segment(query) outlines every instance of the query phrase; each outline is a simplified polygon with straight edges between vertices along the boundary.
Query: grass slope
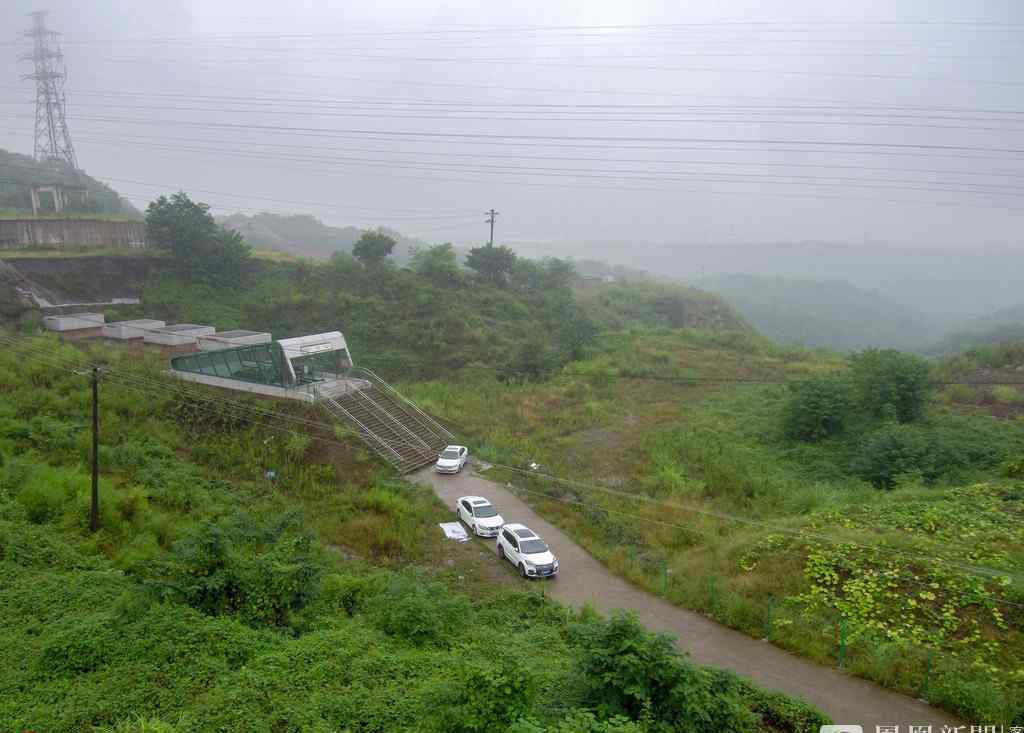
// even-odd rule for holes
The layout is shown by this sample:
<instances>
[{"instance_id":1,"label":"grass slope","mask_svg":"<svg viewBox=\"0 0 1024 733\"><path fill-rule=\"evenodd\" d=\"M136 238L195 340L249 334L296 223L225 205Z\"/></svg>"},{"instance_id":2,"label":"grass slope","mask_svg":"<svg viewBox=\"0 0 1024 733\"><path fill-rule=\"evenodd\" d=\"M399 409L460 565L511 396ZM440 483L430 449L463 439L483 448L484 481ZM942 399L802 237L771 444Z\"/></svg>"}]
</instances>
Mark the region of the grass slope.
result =
<instances>
[{"instance_id":1,"label":"grass slope","mask_svg":"<svg viewBox=\"0 0 1024 733\"><path fill-rule=\"evenodd\" d=\"M116 373L101 385L101 531L88 533L88 395L82 379L50 363L81 356L77 350L43 337L31 345L0 352L0 643L13 663L0 668L0 717L15 730L183 733L197 731L512 731L516 733L641 733L645 731L816 731L825 718L807 707L724 674L691 666L625 616L609 621L559 608L506 572L496 583L471 582L495 574L493 557L484 562L475 546L445 542L435 523L449 515L431 493L382 474L361 448L340 436L275 432L276 419L243 422L238 413L181 395L159 376L160 361L114 347L91 347ZM142 391L122 386L115 375L127 369L146 372L150 381ZM305 406L276 404L274 409L304 411Z\"/></svg>"},{"instance_id":2,"label":"grass slope","mask_svg":"<svg viewBox=\"0 0 1024 733\"><path fill-rule=\"evenodd\" d=\"M1023 485L1024 423L948 407L940 394L921 423L903 430L935 447L942 461L922 472L899 475L894 490L881 491L858 477L852 466L873 447L874 426L858 426L819 444L793 443L782 434L789 387L758 381L795 380L843 369L844 359L828 353L777 347L753 335L666 329L605 334L594 347L592 359L566 365L562 374L546 382L508 386L486 378L461 384L444 381L408 383L404 389L429 410L450 418L483 457L515 468L537 461L545 472L577 479L567 484L495 468L495 477L518 485L527 499L613 569L639 585L729 625L826 663L840 663L851 671L975 719L1011 721L1024 712L1024 671L1018 663L1022 649L1024 541L1020 526ZM977 566L994 569L992 575L970 571Z\"/></svg>"}]
</instances>

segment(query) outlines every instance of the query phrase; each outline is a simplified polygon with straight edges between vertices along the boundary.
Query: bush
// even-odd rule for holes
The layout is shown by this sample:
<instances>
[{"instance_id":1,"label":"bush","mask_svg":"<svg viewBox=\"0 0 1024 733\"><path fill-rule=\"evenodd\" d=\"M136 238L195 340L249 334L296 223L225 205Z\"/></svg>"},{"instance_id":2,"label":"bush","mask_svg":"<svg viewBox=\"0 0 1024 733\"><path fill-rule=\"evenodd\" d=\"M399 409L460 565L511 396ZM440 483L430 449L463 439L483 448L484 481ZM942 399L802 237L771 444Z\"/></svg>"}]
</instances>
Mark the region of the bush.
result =
<instances>
[{"instance_id":1,"label":"bush","mask_svg":"<svg viewBox=\"0 0 1024 733\"><path fill-rule=\"evenodd\" d=\"M74 484L80 477L65 470L37 464L34 468L23 473L22 485L18 488L16 497L18 502L23 508L28 521L38 524L54 521L61 515L74 496ZM12 468L12 472L21 473L15 464Z\"/></svg>"},{"instance_id":2,"label":"bush","mask_svg":"<svg viewBox=\"0 0 1024 733\"><path fill-rule=\"evenodd\" d=\"M504 729L530 712L537 692L537 682L530 670L518 660L513 661L503 658L494 665L472 667L461 675L455 686L449 689L438 707L440 714L437 719L439 730L473 733Z\"/></svg>"},{"instance_id":3,"label":"bush","mask_svg":"<svg viewBox=\"0 0 1024 733\"><path fill-rule=\"evenodd\" d=\"M867 435L859 447L851 464L851 472L880 488L893 488L901 475L919 474L926 483L934 483L939 480L961 477L972 470L995 467L1006 458L1006 441L994 433L994 428L981 422L957 421L949 424L933 426L905 425L890 423Z\"/></svg>"},{"instance_id":4,"label":"bush","mask_svg":"<svg viewBox=\"0 0 1024 733\"><path fill-rule=\"evenodd\" d=\"M633 613L618 612L610 619L587 619L574 627L574 636L578 650L577 669L582 684L584 701L605 717L620 715L633 720L652 720L652 730L670 730L682 733L726 733L755 728L756 718L741 704L739 679L725 672L707 672L683 660L669 635L647 633Z\"/></svg>"},{"instance_id":5,"label":"bush","mask_svg":"<svg viewBox=\"0 0 1024 733\"><path fill-rule=\"evenodd\" d=\"M426 582L414 573L403 573L393 577L382 593L370 602L370 614L376 626L389 635L418 646L428 644L445 644L460 632L469 615L469 602L463 597L453 595L439 584Z\"/></svg>"},{"instance_id":6,"label":"bush","mask_svg":"<svg viewBox=\"0 0 1024 733\"><path fill-rule=\"evenodd\" d=\"M175 544L169 560L155 565L149 574L161 587L181 594L189 605L210 615L234 614L251 626L265 625L284 626L292 621L291 615L300 611L316 597L320 589L323 566L310 555L312 538L307 534L297 534L288 532L298 521L296 515L288 516L275 526L256 525L247 515L237 515L221 522L205 522Z\"/></svg>"},{"instance_id":7,"label":"bush","mask_svg":"<svg viewBox=\"0 0 1024 733\"><path fill-rule=\"evenodd\" d=\"M928 362L920 357L890 349L883 350L869 349L854 355L850 358L851 372L860 409L867 415L878 418L893 417L900 422L913 422L922 416L928 401L930 390Z\"/></svg>"},{"instance_id":8,"label":"bush","mask_svg":"<svg viewBox=\"0 0 1024 733\"><path fill-rule=\"evenodd\" d=\"M784 412L784 428L786 436L792 439L814 442L837 434L842 430L850 414L852 400L850 383L846 378L834 375L826 375L811 379L793 386L791 395Z\"/></svg>"},{"instance_id":9,"label":"bush","mask_svg":"<svg viewBox=\"0 0 1024 733\"><path fill-rule=\"evenodd\" d=\"M606 720L599 720L591 711L583 710L575 710L570 712L560 721L550 726L545 726L531 719L522 719L508 728L506 733L644 733L644 728L640 725L621 716L616 716Z\"/></svg>"}]
</instances>

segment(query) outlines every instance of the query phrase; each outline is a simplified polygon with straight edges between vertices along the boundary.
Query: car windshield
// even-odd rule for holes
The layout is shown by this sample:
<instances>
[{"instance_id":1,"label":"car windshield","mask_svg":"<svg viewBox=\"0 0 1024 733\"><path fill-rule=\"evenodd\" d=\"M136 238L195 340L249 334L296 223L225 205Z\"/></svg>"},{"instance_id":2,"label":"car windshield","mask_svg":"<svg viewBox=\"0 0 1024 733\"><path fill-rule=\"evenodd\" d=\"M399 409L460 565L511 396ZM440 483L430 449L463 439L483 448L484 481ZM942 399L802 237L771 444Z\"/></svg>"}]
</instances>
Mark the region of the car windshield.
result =
<instances>
[{"instance_id":1,"label":"car windshield","mask_svg":"<svg viewBox=\"0 0 1024 733\"><path fill-rule=\"evenodd\" d=\"M443 459L456 459L460 456L458 450L452 449L446 449L441 453L440 458Z\"/></svg>"},{"instance_id":2,"label":"car windshield","mask_svg":"<svg viewBox=\"0 0 1024 733\"><path fill-rule=\"evenodd\" d=\"M474 516L481 518L488 518L497 516L497 510L492 506L494 505L480 505L474 506Z\"/></svg>"},{"instance_id":3,"label":"car windshield","mask_svg":"<svg viewBox=\"0 0 1024 733\"><path fill-rule=\"evenodd\" d=\"M549 549L544 541L538 538L533 539L523 540L520 542L521 547L521 552L525 554L536 554L545 552Z\"/></svg>"}]
</instances>

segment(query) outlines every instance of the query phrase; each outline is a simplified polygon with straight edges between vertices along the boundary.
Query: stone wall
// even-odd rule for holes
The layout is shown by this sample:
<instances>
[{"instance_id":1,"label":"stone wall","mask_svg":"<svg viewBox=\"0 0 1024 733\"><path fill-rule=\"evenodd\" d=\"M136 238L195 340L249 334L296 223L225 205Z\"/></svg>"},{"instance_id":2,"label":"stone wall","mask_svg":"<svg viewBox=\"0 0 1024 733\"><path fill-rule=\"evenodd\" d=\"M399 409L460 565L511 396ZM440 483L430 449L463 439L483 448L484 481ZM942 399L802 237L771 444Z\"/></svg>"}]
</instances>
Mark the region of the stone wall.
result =
<instances>
[{"instance_id":1,"label":"stone wall","mask_svg":"<svg viewBox=\"0 0 1024 733\"><path fill-rule=\"evenodd\" d=\"M81 248L110 249L142 248L145 243L145 224L140 221L118 221L95 219L22 218L18 219L0 219L0 250L32 248L45 249L77 249Z\"/></svg>"}]
</instances>

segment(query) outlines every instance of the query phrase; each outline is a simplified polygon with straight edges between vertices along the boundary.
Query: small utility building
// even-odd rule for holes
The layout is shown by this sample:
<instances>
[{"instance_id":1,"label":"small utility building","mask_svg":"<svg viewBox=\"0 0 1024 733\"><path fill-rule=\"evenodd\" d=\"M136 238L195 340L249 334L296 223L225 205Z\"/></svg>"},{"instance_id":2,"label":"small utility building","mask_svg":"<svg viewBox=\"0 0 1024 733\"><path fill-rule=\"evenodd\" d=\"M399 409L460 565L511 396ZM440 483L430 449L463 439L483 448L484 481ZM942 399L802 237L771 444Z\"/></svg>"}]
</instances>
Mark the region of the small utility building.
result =
<instances>
[{"instance_id":1,"label":"small utility building","mask_svg":"<svg viewBox=\"0 0 1024 733\"><path fill-rule=\"evenodd\" d=\"M187 380L239 391L311 401L321 396L336 394L364 386L364 381L351 379L346 376L353 364L342 332L335 331L325 333L203 351L176 357L171 360L171 373Z\"/></svg>"}]
</instances>

